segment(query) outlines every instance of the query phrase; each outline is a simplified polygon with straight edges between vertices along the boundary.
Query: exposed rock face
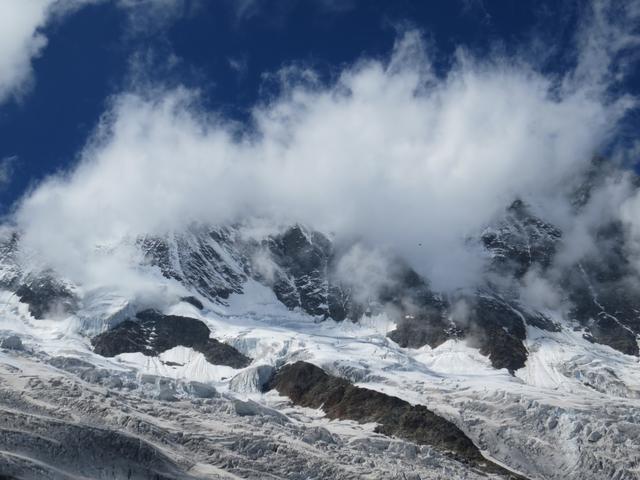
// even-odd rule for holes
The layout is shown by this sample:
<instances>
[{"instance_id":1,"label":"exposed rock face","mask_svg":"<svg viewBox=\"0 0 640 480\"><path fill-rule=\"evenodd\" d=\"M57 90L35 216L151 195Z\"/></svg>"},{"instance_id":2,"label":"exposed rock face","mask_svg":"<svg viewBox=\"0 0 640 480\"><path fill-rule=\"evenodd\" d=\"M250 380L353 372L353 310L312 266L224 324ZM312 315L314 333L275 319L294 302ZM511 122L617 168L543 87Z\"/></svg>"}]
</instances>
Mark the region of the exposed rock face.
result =
<instances>
[{"instance_id":1,"label":"exposed rock face","mask_svg":"<svg viewBox=\"0 0 640 480\"><path fill-rule=\"evenodd\" d=\"M342 293L338 286L330 286L329 267L333 257L331 241L320 233L296 225L279 234L269 236L259 241L249 238L243 238L235 227L210 229L194 227L181 234L175 234L164 237L147 237L138 242L149 262L159 268L164 276L175 279L195 289L198 293L214 302L224 301L231 293L241 293L244 282L249 278L254 278L272 288L278 299L290 309L299 308L312 315L326 318L330 316L341 319L347 315L335 310L331 312L331 306L337 307L339 302L330 297L339 297ZM255 259L268 256L270 273L266 274Z\"/></svg>"},{"instance_id":2,"label":"exposed rock face","mask_svg":"<svg viewBox=\"0 0 640 480\"><path fill-rule=\"evenodd\" d=\"M164 315L152 310L147 310L136 314L137 320L127 320L119 324L113 329L98 335L92 339L95 352L106 357L110 357L123 353L140 352L148 356L155 356L165 351L178 346L190 347L197 351L203 353L208 362L213 364L230 366L234 368L242 368L248 365L251 360L231 346L210 337L210 330L202 321L192 318L168 315Z\"/></svg>"},{"instance_id":3,"label":"exposed rock face","mask_svg":"<svg viewBox=\"0 0 640 480\"><path fill-rule=\"evenodd\" d=\"M504 469L488 462L467 436L452 423L435 414L422 405L413 406L404 400L372 390L353 386L346 380L329 375L318 367L306 362L299 361L282 367L268 383L267 388L273 389L288 397L297 405L314 408L321 408L329 418L349 419L363 423L374 422L379 424L375 431L388 435L407 439L416 443L429 445L447 452L451 452L458 458L487 470L505 473Z\"/></svg>"},{"instance_id":4,"label":"exposed rock face","mask_svg":"<svg viewBox=\"0 0 640 480\"><path fill-rule=\"evenodd\" d=\"M406 314L401 319L398 326L387 336L404 348L419 348L425 345L428 345L434 348L440 345L450 338L456 338L460 336L461 330L452 322L447 320L446 311L437 309L431 309L427 307L423 310L412 314Z\"/></svg>"},{"instance_id":5,"label":"exposed rock face","mask_svg":"<svg viewBox=\"0 0 640 480\"><path fill-rule=\"evenodd\" d=\"M0 287L15 290L17 287L18 283L23 274L19 259L17 258L20 242L20 235L15 231L10 233L4 232L5 236L0 233Z\"/></svg>"},{"instance_id":6,"label":"exposed rock face","mask_svg":"<svg viewBox=\"0 0 640 480\"><path fill-rule=\"evenodd\" d=\"M542 314L529 312L516 303L508 301L491 291L479 291L472 294L461 294L451 299L452 303L463 302L466 310L463 319L450 314L455 307L443 301L429 304L425 302L422 308L404 317L396 329L387 335L402 347L418 348L426 344L435 348L449 338L467 338L469 344L480 349L481 353L489 357L493 366L498 369L505 368L512 372L524 366L527 358L527 351L523 343L526 338L526 324L550 331L558 331L559 327Z\"/></svg>"},{"instance_id":7,"label":"exposed rock face","mask_svg":"<svg viewBox=\"0 0 640 480\"><path fill-rule=\"evenodd\" d=\"M638 338L640 331L640 300L637 294L640 284L640 280L628 260L626 240L622 225L617 221L613 221L595 233L596 250L573 265L563 267L548 279L571 305L571 317L587 331L586 338L612 347L624 353L638 356ZM531 214L528 207L522 201L516 201L507 210L505 217L495 227L489 228L482 235L483 244L492 255L492 270L503 276L521 277L533 267L542 274L550 266L562 240L562 234L558 229ZM574 204L578 212L587 203L593 189L604 181L607 174L607 163L596 160L582 185L575 194ZM549 323L542 314L525 314L527 324L552 331L558 327ZM526 352L513 350L512 361L499 361L510 369L518 365L518 357L526 357ZM513 322L509 321L504 326L510 335L521 339L520 328L512 329ZM485 332L490 335L497 331L491 327ZM496 322L489 322L489 327Z\"/></svg>"},{"instance_id":8,"label":"exposed rock face","mask_svg":"<svg viewBox=\"0 0 640 480\"><path fill-rule=\"evenodd\" d=\"M496 297L479 295L471 312L470 333L470 344L478 347L483 355L488 356L494 368L505 368L512 372L524 366L527 358L527 351L523 344L526 334L525 326L522 315L507 303Z\"/></svg>"},{"instance_id":9,"label":"exposed rock face","mask_svg":"<svg viewBox=\"0 0 640 480\"><path fill-rule=\"evenodd\" d=\"M580 260L577 265L565 271L561 280L568 297L573 305L571 317L587 331L586 338L592 341L604 344L624 353L637 356L640 354L638 347L638 335L640 335L640 299L637 293L640 289L640 278L629 261L629 247L623 225L615 218L610 223L599 228L594 237L596 245L593 253ZM572 195L572 203L577 213L581 212L587 205L597 188L608 182L622 181L621 173L615 163L601 157L595 157L585 179ZM640 177L636 175L630 179L631 188L638 190L640 186Z\"/></svg>"},{"instance_id":10,"label":"exposed rock face","mask_svg":"<svg viewBox=\"0 0 640 480\"><path fill-rule=\"evenodd\" d=\"M388 336L404 348L435 347L452 338L466 338L488 356L495 367L515 371L525 364L527 353L524 343L527 325L555 332L560 328L542 314L520 306L517 300L516 283L533 268L542 275L550 266L562 242L562 234L559 229L535 216L524 202L517 200L505 210L504 216L481 234L480 240L490 256L489 274L499 277L503 283L515 282L513 292L489 283L477 291L457 294L452 298L432 291L427 281L397 258L390 273L390 284L364 303L355 299L359 297L332 274L340 255L326 236L298 225L259 241L243 239L233 228L209 230L201 229L165 239L146 239L142 244L152 262L159 266L165 275L182 281L210 300L223 301L229 293L242 291L243 281L253 278L272 288L277 298L290 309L298 308L316 317L356 321L364 315L386 310L398 326ZM556 287L574 305L573 316L587 331L589 338L630 354L638 355L636 336L640 331L640 301L636 301L635 287L629 286L622 233L613 228L602 234L604 251L611 251L607 262L586 261L565 275ZM462 320L451 314L454 306L462 298L470 306L468 318ZM269 270L268 276L256 262L257 255L268 256Z\"/></svg>"},{"instance_id":11,"label":"exposed rock face","mask_svg":"<svg viewBox=\"0 0 640 480\"><path fill-rule=\"evenodd\" d=\"M381 292L379 302L393 307L392 311L397 312L397 321L398 327L387 335L401 346L411 348L418 348L426 344L435 348L450 338L456 338L461 332L448 315L448 303L441 297L432 292L424 279L408 266L401 264L396 269L393 282Z\"/></svg>"},{"instance_id":12,"label":"exposed rock face","mask_svg":"<svg viewBox=\"0 0 640 480\"><path fill-rule=\"evenodd\" d=\"M563 279L568 286L568 295L573 305L571 316L579 323L586 328L592 340L607 345L629 355L639 355L637 336L640 332L640 298L638 294L640 282L627 258L624 233L620 224L615 222L599 232L598 238L601 256L597 258L591 257L586 258L574 268L566 272Z\"/></svg>"},{"instance_id":13,"label":"exposed rock face","mask_svg":"<svg viewBox=\"0 0 640 480\"><path fill-rule=\"evenodd\" d=\"M550 265L555 254L561 237L561 231L530 213L528 207L520 200L516 200L507 209L504 217L494 226L488 228L481 234L481 240L485 247L492 254L492 268L503 275L512 275L518 278L523 276L531 267L536 266L543 270Z\"/></svg>"},{"instance_id":14,"label":"exposed rock face","mask_svg":"<svg viewBox=\"0 0 640 480\"><path fill-rule=\"evenodd\" d=\"M243 264L244 259L238 250L241 241L234 236L234 231L230 229L210 229L199 227L195 227L181 234L174 234L163 237L147 237L140 240L139 245L145 253L148 261L160 268L162 274L168 278L173 278L194 289L200 294L213 301L227 298L231 293L242 293L242 285L247 279Z\"/></svg>"},{"instance_id":15,"label":"exposed rock face","mask_svg":"<svg viewBox=\"0 0 640 480\"><path fill-rule=\"evenodd\" d=\"M48 269L31 271L24 269L19 255L20 243L20 236L16 231L7 236L0 238L0 288L14 292L21 302L27 304L31 316L36 319L67 314L75 312L78 306L78 300L72 290L72 286L59 278L55 272Z\"/></svg>"},{"instance_id":16,"label":"exposed rock face","mask_svg":"<svg viewBox=\"0 0 640 480\"><path fill-rule=\"evenodd\" d=\"M331 244L327 238L316 232L308 232L296 225L279 236L267 240L266 245L272 255L274 262L280 267L276 272L273 287L274 292L280 301L292 309L298 307L315 316L329 316L328 296L329 292L328 277L328 265L331 253Z\"/></svg>"},{"instance_id":17,"label":"exposed rock face","mask_svg":"<svg viewBox=\"0 0 640 480\"><path fill-rule=\"evenodd\" d=\"M67 286L48 275L30 279L23 283L17 288L16 293L21 302L26 303L32 316L37 319L43 319L49 314L65 313L72 312L76 307L76 300L73 294L69 290Z\"/></svg>"}]
</instances>

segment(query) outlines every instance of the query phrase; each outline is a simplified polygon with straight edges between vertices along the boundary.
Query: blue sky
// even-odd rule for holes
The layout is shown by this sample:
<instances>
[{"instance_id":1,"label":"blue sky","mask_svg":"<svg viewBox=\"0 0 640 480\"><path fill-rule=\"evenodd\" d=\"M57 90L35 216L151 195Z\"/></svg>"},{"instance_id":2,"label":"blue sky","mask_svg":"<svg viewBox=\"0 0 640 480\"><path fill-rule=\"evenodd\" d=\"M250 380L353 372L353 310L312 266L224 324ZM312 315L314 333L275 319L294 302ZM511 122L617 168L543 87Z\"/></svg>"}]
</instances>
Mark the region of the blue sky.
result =
<instances>
[{"instance_id":1,"label":"blue sky","mask_svg":"<svg viewBox=\"0 0 640 480\"><path fill-rule=\"evenodd\" d=\"M41 28L49 43L33 61L33 85L17 100L9 100L0 106L0 158L13 158L11 180L0 193L0 202L5 209L29 187L48 174L71 165L105 110L108 97L127 89L131 82L133 58L146 55L145 75L163 82L188 85L203 90L202 100L208 109L245 122L252 106L269 95L276 86L268 78L284 66L295 63L310 66L327 81L344 66L364 57L380 57L389 54L399 29L416 28L436 47L436 64L446 71L456 48L463 46L478 53L501 48L508 54L530 46L533 37L546 44L547 52L554 52L542 68L560 70L573 60L572 43L576 18L587 2L527 1L522 0L380 1L277 0L251 1L183 1L164 16L140 20L149 12L141 11L132 14L112 0L85 6L61 19L49 20Z\"/></svg>"}]
</instances>

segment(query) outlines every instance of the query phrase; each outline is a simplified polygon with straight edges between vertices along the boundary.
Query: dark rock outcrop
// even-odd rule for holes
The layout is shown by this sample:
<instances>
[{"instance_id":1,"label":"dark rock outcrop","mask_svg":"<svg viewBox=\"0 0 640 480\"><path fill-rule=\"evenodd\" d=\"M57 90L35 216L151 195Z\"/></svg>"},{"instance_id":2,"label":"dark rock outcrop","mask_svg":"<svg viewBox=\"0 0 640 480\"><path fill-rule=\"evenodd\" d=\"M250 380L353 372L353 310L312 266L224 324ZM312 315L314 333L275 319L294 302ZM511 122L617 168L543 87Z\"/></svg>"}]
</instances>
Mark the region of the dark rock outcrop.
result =
<instances>
[{"instance_id":1,"label":"dark rock outcrop","mask_svg":"<svg viewBox=\"0 0 640 480\"><path fill-rule=\"evenodd\" d=\"M386 435L399 437L420 444L427 445L451 454L460 461L472 464L486 471L508 474L506 470L486 460L470 439L454 424L430 411L427 407L420 405L413 405L396 397L372 390L354 386L346 380L328 374L318 367L309 363L300 361L283 366L266 385L266 389L275 389L282 395L289 397L294 404L312 408L321 408L329 418L354 420L360 423L374 422L378 424L375 431ZM520 478L514 474L512 478Z\"/></svg>"},{"instance_id":2,"label":"dark rock outcrop","mask_svg":"<svg viewBox=\"0 0 640 480\"><path fill-rule=\"evenodd\" d=\"M528 353L524 345L527 324L547 331L559 331L559 326L540 313L526 311L517 303L508 301L491 292L479 291L472 294L459 295L451 299L451 303L464 302L467 309L463 318L457 318L451 313L455 308L446 302L441 302L430 308L425 304L422 309L405 316L388 336L402 347L409 348L419 348L426 344L434 348L450 338L466 338L469 345L479 349L482 354L488 356L494 368L505 368L512 373L525 365Z\"/></svg>"},{"instance_id":3,"label":"dark rock outcrop","mask_svg":"<svg viewBox=\"0 0 640 480\"><path fill-rule=\"evenodd\" d=\"M588 331L588 336L595 342L607 345L626 354L638 356L640 353L637 339L640 334L640 280L627 257L624 231L620 222L613 222L605 228L600 229L596 236L599 256L589 256L574 267L566 271L562 279L566 289L568 298L573 306L570 316Z\"/></svg>"},{"instance_id":4,"label":"dark rock outcrop","mask_svg":"<svg viewBox=\"0 0 640 480\"><path fill-rule=\"evenodd\" d=\"M532 214L526 204L521 200L516 200L506 209L505 216L494 226L488 228L481 234L481 240L484 246L492 255L491 267L501 275L512 275L517 278L521 277L531 268L535 266L543 270L550 266L562 235L559 229Z\"/></svg>"},{"instance_id":5,"label":"dark rock outcrop","mask_svg":"<svg viewBox=\"0 0 640 480\"><path fill-rule=\"evenodd\" d=\"M469 344L478 348L482 354L488 356L494 368L500 369L505 368L512 373L525 365L527 357L527 351L523 343L526 337L526 330L522 314L509 304L498 297L487 295L479 295L475 298L469 317L469 325L467 332Z\"/></svg>"},{"instance_id":6,"label":"dark rock outcrop","mask_svg":"<svg viewBox=\"0 0 640 480\"><path fill-rule=\"evenodd\" d=\"M461 334L461 330L457 328L454 324L448 321L444 311L425 309L423 311L412 314L405 314L399 322L397 327L387 335L391 339L402 347L407 348L419 348L425 345L428 345L434 348L440 345L450 338L458 338Z\"/></svg>"},{"instance_id":7,"label":"dark rock outcrop","mask_svg":"<svg viewBox=\"0 0 640 480\"><path fill-rule=\"evenodd\" d=\"M462 332L450 318L448 314L449 304L446 300L432 291L426 281L407 265L398 260L392 273L391 282L379 292L377 302L381 304L393 318L398 326L387 336L404 348L418 348L424 345L428 345L434 348L452 338L458 338Z\"/></svg>"},{"instance_id":8,"label":"dark rock outcrop","mask_svg":"<svg viewBox=\"0 0 640 480\"><path fill-rule=\"evenodd\" d=\"M556 323L549 318L545 314L538 312L527 312L521 309L520 312L523 316L526 324L539 329L544 330L551 332L557 332L561 331L561 327Z\"/></svg>"},{"instance_id":9,"label":"dark rock outcrop","mask_svg":"<svg viewBox=\"0 0 640 480\"><path fill-rule=\"evenodd\" d=\"M280 235L270 238L264 242L264 246L268 249L275 264L279 267L275 273L272 286L274 292L279 300L291 309L299 308L314 316L329 317L329 300L328 268L332 251L330 241L323 235L317 232L309 232L299 226L294 226Z\"/></svg>"},{"instance_id":10,"label":"dark rock outcrop","mask_svg":"<svg viewBox=\"0 0 640 480\"><path fill-rule=\"evenodd\" d=\"M43 319L48 315L54 313L62 314L72 312L76 307L76 300L74 296L66 286L49 275L43 275L43 276L31 279L18 286L16 290L16 295L22 303L26 303L32 316L37 319Z\"/></svg>"},{"instance_id":11,"label":"dark rock outcrop","mask_svg":"<svg viewBox=\"0 0 640 480\"><path fill-rule=\"evenodd\" d=\"M244 259L238 250L242 242L234 237L231 231L224 228L214 229L195 226L181 234L173 234L166 237L146 237L140 240L139 244L150 264L157 266L165 277L174 279L193 289L206 298L216 302L227 298L233 293L242 293L242 286L248 277L244 271Z\"/></svg>"},{"instance_id":12,"label":"dark rock outcrop","mask_svg":"<svg viewBox=\"0 0 640 480\"><path fill-rule=\"evenodd\" d=\"M136 320L126 320L110 330L96 336L92 340L95 352L103 356L110 357L123 353L140 352L148 356L155 356L165 351L178 346L190 347L197 351L203 353L208 362L217 365L225 365L235 368L243 368L252 361L233 347L210 337L210 330L202 321L187 317L164 315L152 309L137 313Z\"/></svg>"}]
</instances>

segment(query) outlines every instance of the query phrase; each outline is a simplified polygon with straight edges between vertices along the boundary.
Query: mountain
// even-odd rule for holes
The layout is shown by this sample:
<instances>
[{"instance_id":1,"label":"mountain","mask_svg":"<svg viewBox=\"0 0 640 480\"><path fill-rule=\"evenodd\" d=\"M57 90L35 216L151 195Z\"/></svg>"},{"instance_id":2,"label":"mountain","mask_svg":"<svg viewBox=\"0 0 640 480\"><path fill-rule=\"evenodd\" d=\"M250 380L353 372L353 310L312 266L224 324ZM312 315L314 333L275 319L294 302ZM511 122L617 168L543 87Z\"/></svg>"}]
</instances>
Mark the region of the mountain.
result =
<instances>
[{"instance_id":1,"label":"mountain","mask_svg":"<svg viewBox=\"0 0 640 480\"><path fill-rule=\"evenodd\" d=\"M441 293L399 256L385 258L384 282L360 285L339 266L354 245L338 245L332 237L300 224L257 231L244 224L219 226L197 225L175 233L137 237L127 245L139 253L132 267L145 282L144 294L123 284L80 284L35 260L22 244L21 232L7 229L0 245L0 338L0 416L0 472L7 478L398 478L639 479L640 397L640 304L623 225L613 220L595 232L595 248L569 263L556 260L570 246L566 232L537 215L533 206L518 198L470 241L487 262L484 274L475 287ZM556 306L534 301L526 292L530 281L544 282L557 299ZM593 174L575 195L576 216L584 206L599 177Z\"/></svg>"}]
</instances>

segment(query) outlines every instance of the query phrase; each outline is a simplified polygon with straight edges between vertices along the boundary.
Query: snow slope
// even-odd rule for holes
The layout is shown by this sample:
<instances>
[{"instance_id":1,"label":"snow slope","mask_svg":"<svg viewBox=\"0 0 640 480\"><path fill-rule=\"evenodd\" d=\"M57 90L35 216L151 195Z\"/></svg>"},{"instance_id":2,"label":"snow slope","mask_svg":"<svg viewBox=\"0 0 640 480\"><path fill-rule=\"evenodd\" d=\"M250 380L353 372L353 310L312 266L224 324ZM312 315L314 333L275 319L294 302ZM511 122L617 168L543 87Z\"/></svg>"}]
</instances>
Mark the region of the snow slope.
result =
<instances>
[{"instance_id":1,"label":"snow slope","mask_svg":"<svg viewBox=\"0 0 640 480\"><path fill-rule=\"evenodd\" d=\"M622 354L606 346L590 343L578 332L565 327L559 332L549 332L530 327L527 342L529 356L525 367L511 375L505 370L494 370L487 358L461 340L449 340L436 348L404 349L385 336L395 325L383 314L368 318L360 323L327 321L321 322L301 311L291 311L278 301L270 289L250 279L242 294L232 294L224 305L207 302L203 311L186 302L179 302L167 307L164 313L191 317L204 321L218 340L226 341L253 359L250 369L258 365L278 366L297 360L312 362L359 385L394 395L415 404L424 404L434 411L453 421L493 458L531 478L637 478L637 466L640 459L637 443L640 433L640 366L637 358ZM37 320L7 291L1 297L3 304L2 331L19 333L28 349L40 351L47 357L61 355L78 358L115 371L130 371L138 375L160 376L176 380L205 382L217 390L283 409L282 401L256 391L232 394L229 387L231 380L243 371L207 363L202 354L185 347L176 347L155 357L147 357L140 353L121 354L109 360L94 354L82 329L84 312L59 319ZM106 295L98 302L111 311L122 305L122 301Z\"/></svg>"}]
</instances>

